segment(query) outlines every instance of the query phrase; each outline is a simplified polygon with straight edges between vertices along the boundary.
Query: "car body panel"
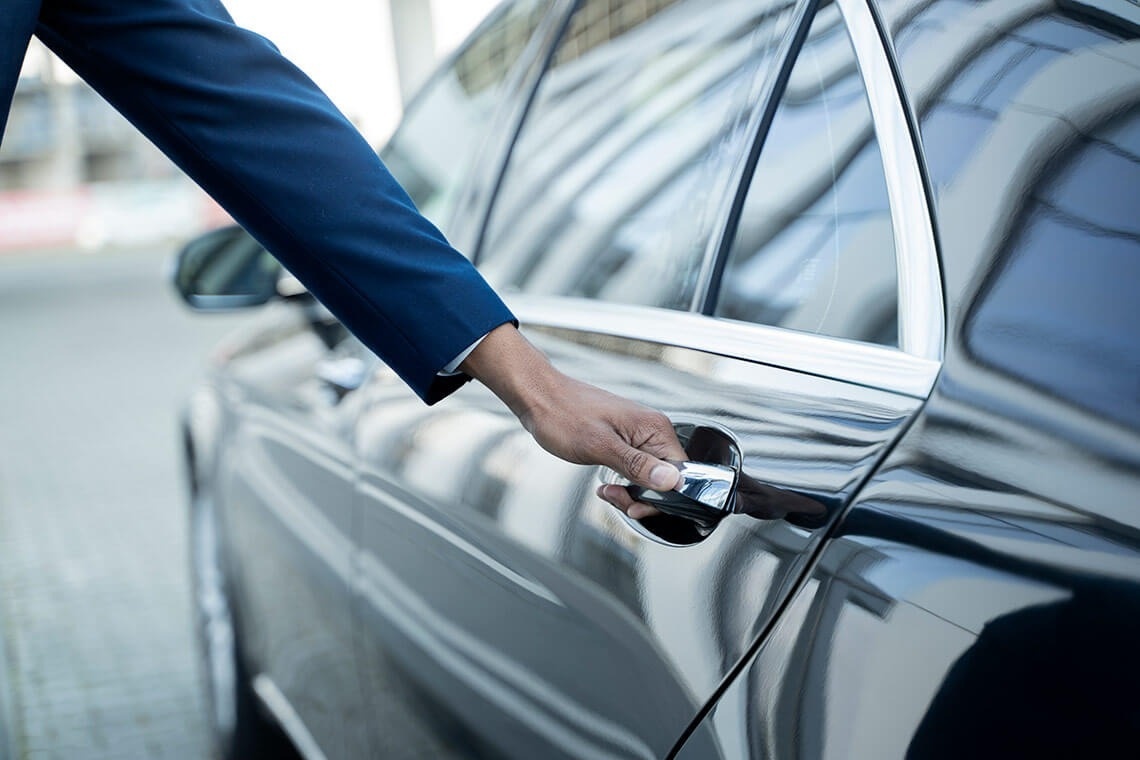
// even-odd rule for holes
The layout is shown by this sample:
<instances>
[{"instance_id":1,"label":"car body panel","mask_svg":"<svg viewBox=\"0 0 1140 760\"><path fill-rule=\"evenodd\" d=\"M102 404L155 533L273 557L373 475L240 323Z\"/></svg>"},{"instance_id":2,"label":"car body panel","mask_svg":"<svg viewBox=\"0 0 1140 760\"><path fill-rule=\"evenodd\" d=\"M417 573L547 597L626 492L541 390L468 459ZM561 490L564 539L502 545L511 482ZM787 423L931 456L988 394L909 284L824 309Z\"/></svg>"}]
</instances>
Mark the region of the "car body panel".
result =
<instances>
[{"instance_id":1,"label":"car body panel","mask_svg":"<svg viewBox=\"0 0 1140 760\"><path fill-rule=\"evenodd\" d=\"M337 407L334 395L317 376L319 366L328 360L328 350L299 310L295 311L247 349L230 358L217 388L228 412L225 422L225 455L220 457L209 495L225 508L219 511L227 538L231 586L234 591L243 652L262 677L269 679L329 756L345 756L361 749L353 734L361 719L352 652L350 589L354 456L344 422L353 418L349 407Z\"/></svg>"},{"instance_id":2,"label":"car body panel","mask_svg":"<svg viewBox=\"0 0 1140 760\"><path fill-rule=\"evenodd\" d=\"M603 473L562 462L543 452L488 390L471 383L438 407L427 408L350 337L334 339L294 305L277 305L196 398L191 449L221 507L243 645L261 674L273 682L327 757L520 757L851 758L1045 755L1104 755L1136 743L1140 566L1137 306L1140 64L1135 41L1140 14L1127 2L842 1L859 65L838 68L864 79L886 170L900 282L900 350L714 318L715 289L696 293L687 312L561 297L508 296L526 335L568 373L687 421L726 429L739 447L747 476L825 507L826 520L732 513L706 536L628 520L593 495ZM550 3L511 75L471 174L449 192L444 229L474 251L519 126L573 3ZM696 274L713 289L748 188L743 185L705 204L719 214ZM319 369L329 357L361 360L370 368L363 387L331 392ZM748 150L733 142L734 177L746 183Z\"/></svg>"},{"instance_id":3,"label":"car body panel","mask_svg":"<svg viewBox=\"0 0 1140 760\"><path fill-rule=\"evenodd\" d=\"M660 756L754 640L797 580L823 532L746 515L730 515L704 540L689 546L670 545L640 531L594 495L598 471L562 463L540 449L484 389L467 387L438 409L422 409L409 394L380 378L358 427L362 471L359 527L362 666L366 695L391 693L392 659L400 663L404 678L499 755L521 757ZM683 419L723 424L738 438L746 472L764 483L810 495L835 510L845 502L921 402L916 398L695 351L603 335L524 326L524 332L562 368Z\"/></svg>"},{"instance_id":4,"label":"car body panel","mask_svg":"<svg viewBox=\"0 0 1140 760\"><path fill-rule=\"evenodd\" d=\"M681 746L678 758L709 758L708 736L715 736L722 757L776 758L1107 757L1132 753L1140 734L1139 663L1135 642L1140 632L1140 439L1135 423L1140 400L1135 391L1140 307L1132 295L1138 251L1140 78L1135 40L1140 14L1128 4L982 3L972 7L943 0L903 13L898 3L880 9L898 47L899 69L924 140L939 222L947 290L949 344L942 373L925 408L839 524L808 578L756 652L710 708L694 746Z\"/></svg>"},{"instance_id":5,"label":"car body panel","mask_svg":"<svg viewBox=\"0 0 1140 760\"><path fill-rule=\"evenodd\" d=\"M1140 435L1117 435L1115 444L1096 451L1052 428L1032 390L1016 383L986 383L1018 413L999 417L976 400L975 388L957 385L951 368L921 416L842 522L805 583L751 661L717 701L699 744L678 757L709 757L707 734L718 736L720 756L761 758L1002 757L1116 756L1136 739L1140 709L1133 687L1140 674L1135 642L1140 632L1140 535L1136 496L1140 491ZM1125 520L1106 519L1087 505L1108 501Z\"/></svg>"}]
</instances>

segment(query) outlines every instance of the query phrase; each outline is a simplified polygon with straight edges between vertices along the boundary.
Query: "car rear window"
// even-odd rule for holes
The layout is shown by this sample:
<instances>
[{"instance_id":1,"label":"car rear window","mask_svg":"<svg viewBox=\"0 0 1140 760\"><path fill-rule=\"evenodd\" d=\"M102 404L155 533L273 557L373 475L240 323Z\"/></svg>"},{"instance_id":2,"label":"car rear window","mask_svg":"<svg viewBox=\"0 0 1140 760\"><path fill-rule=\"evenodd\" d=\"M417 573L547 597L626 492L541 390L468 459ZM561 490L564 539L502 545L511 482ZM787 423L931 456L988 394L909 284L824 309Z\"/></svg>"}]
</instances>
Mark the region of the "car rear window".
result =
<instances>
[{"instance_id":1,"label":"car rear window","mask_svg":"<svg viewBox=\"0 0 1140 760\"><path fill-rule=\"evenodd\" d=\"M1036 188L1015 236L1001 258L1003 268L968 320L968 346L979 360L1080 406L1135 429L1140 429L1140 257L1140 106L1076 141L1051 177Z\"/></svg>"},{"instance_id":2,"label":"car rear window","mask_svg":"<svg viewBox=\"0 0 1140 760\"><path fill-rule=\"evenodd\" d=\"M1003 113L1014 105L1019 93L1057 59L1096 46L1111 45L1123 39L1128 32L1109 23L1093 23L1089 17L1057 10L1032 13L1020 9L1033 6L989 0L937 0L896 30L894 41L908 95L918 114L927 165L937 199L953 184L960 171L970 163ZM887 5L884 13L889 17L897 2Z\"/></svg>"}]
</instances>

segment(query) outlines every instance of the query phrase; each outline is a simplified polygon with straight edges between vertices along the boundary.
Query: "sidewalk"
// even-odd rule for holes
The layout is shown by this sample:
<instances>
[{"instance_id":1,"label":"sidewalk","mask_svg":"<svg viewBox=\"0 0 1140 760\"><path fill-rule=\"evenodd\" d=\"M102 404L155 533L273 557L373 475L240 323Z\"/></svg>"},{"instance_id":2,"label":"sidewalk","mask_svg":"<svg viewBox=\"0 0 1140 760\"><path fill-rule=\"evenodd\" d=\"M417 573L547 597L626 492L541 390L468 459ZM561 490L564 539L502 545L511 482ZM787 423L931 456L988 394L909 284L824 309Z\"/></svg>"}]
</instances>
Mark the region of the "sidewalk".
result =
<instances>
[{"instance_id":1,"label":"sidewalk","mask_svg":"<svg viewBox=\"0 0 1140 760\"><path fill-rule=\"evenodd\" d=\"M3 637L0 716L7 712L3 741L14 760L200 760L206 756L205 717L191 624L186 544L186 518L177 432L180 405L216 339L235 324L235 318L203 319L182 310L162 276L171 251L105 254L0 257L0 380L0 627Z\"/></svg>"}]
</instances>

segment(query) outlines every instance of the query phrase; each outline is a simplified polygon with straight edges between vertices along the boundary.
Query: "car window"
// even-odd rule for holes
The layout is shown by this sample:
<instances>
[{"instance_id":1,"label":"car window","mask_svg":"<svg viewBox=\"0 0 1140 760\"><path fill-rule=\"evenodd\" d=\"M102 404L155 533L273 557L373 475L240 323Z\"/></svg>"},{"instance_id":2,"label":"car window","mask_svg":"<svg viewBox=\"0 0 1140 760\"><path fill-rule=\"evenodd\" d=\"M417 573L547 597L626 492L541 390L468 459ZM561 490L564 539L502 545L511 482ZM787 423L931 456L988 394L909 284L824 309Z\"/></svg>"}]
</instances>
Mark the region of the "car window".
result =
<instances>
[{"instance_id":1,"label":"car window","mask_svg":"<svg viewBox=\"0 0 1140 760\"><path fill-rule=\"evenodd\" d=\"M1140 430L1140 341L1137 337L1140 309L1136 291L1140 278L1140 106L1072 143L1051 175L1035 187L1014 238L1002 255L1002 270L968 321L967 339L970 350L982 362L1110 419Z\"/></svg>"},{"instance_id":2,"label":"car window","mask_svg":"<svg viewBox=\"0 0 1140 760\"><path fill-rule=\"evenodd\" d=\"M1030 12L996 0L938 0L897 28L893 38L907 92L917 113L927 166L936 199L940 201L964 167L970 164L1003 114L1013 106L1018 93L1060 59L1090 48L1111 46L1123 38L1123 29L1102 18L1101 23L1092 23L1092 17L1051 8Z\"/></svg>"},{"instance_id":3,"label":"car window","mask_svg":"<svg viewBox=\"0 0 1140 760\"><path fill-rule=\"evenodd\" d=\"M1140 281L1140 174L1140 8L1125 0L1103 0L1022 6L990 1L936 0L920 14L891 23L904 84L917 116L936 202L946 267L984 257L974 268L988 273L966 319L966 346L973 358L994 370L1109 419L1140 429L1140 348L1135 336L1140 313L1135 284Z\"/></svg>"},{"instance_id":4,"label":"car window","mask_svg":"<svg viewBox=\"0 0 1140 760\"><path fill-rule=\"evenodd\" d=\"M882 160L863 83L846 27L834 4L819 11L791 71L752 176L721 283L715 314L723 317L892 346L897 345L897 281L894 239Z\"/></svg>"},{"instance_id":5,"label":"car window","mask_svg":"<svg viewBox=\"0 0 1140 760\"><path fill-rule=\"evenodd\" d=\"M550 3L539 0L519 0L500 7L458 54L428 82L409 107L398 130L381 153L382 159L424 215L445 230L484 139L505 85Z\"/></svg>"},{"instance_id":6,"label":"car window","mask_svg":"<svg viewBox=\"0 0 1140 760\"><path fill-rule=\"evenodd\" d=\"M536 93L503 176L481 247L479 266L489 280L503 289L689 310L707 247L719 224L719 210L747 143L747 120L756 100L757 75L771 67L790 16L790 3L775 0L584 0L570 21Z\"/></svg>"}]
</instances>

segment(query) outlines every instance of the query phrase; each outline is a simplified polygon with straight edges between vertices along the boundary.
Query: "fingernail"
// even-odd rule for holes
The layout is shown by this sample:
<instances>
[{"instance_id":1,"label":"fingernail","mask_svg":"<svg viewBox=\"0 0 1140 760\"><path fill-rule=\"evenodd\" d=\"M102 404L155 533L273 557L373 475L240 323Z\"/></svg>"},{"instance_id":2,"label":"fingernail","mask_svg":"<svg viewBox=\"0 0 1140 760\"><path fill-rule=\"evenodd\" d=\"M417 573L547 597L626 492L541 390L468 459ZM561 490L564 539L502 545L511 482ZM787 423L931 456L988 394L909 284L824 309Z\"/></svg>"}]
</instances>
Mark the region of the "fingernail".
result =
<instances>
[{"instance_id":1,"label":"fingernail","mask_svg":"<svg viewBox=\"0 0 1140 760\"><path fill-rule=\"evenodd\" d=\"M659 491L672 489L676 485L680 475L679 471L674 467L667 464L663 463L655 466L651 471L649 475L649 481L652 488Z\"/></svg>"}]
</instances>

